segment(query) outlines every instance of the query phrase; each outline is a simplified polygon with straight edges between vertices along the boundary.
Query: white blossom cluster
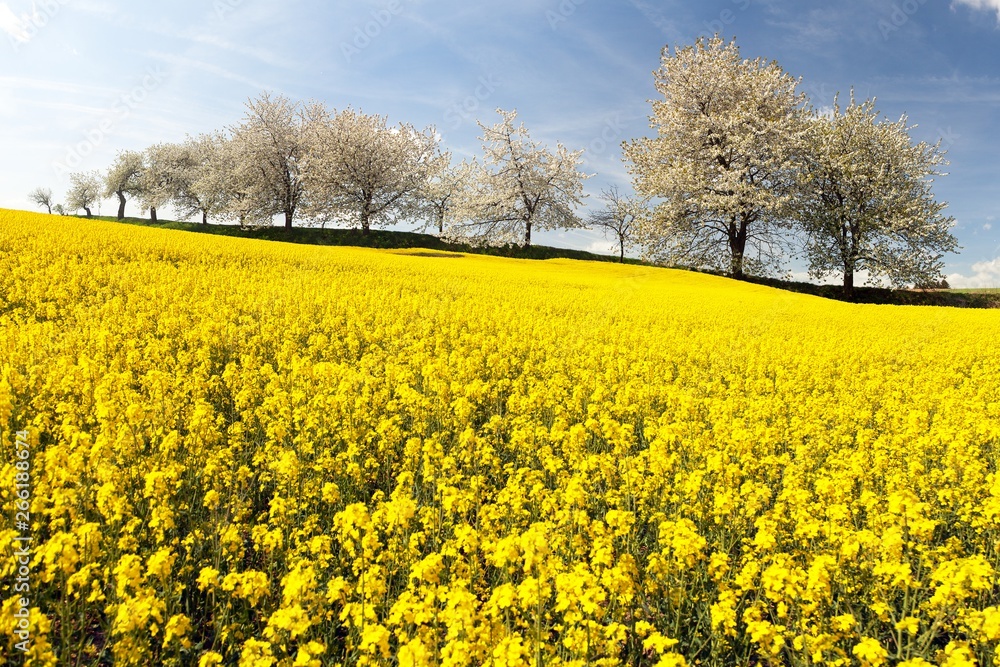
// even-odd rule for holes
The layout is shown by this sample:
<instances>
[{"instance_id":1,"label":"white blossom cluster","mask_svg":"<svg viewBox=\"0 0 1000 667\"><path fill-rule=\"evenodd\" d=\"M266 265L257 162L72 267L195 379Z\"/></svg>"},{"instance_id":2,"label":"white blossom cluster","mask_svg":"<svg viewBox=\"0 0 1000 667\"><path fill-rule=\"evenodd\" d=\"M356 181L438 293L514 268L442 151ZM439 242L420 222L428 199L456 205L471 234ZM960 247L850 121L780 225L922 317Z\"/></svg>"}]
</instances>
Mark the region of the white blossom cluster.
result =
<instances>
[{"instance_id":1,"label":"white blossom cluster","mask_svg":"<svg viewBox=\"0 0 1000 667\"><path fill-rule=\"evenodd\" d=\"M941 275L943 254L956 250L952 218L941 215L946 204L935 201L930 185L944 163L941 147L912 143L905 121L880 120L871 101L821 114L796 90L799 83L774 62L741 59L737 44L714 37L674 51L664 49L655 84L662 97L652 103L651 125L657 136L628 142L623 149L637 194L656 203L637 227L636 240L648 258L665 263L723 270L738 278L746 273L773 273L795 249L801 250L814 277L842 274L846 290L852 289L854 273L864 270L874 279L885 278L895 285L932 282Z\"/></svg>"}]
</instances>

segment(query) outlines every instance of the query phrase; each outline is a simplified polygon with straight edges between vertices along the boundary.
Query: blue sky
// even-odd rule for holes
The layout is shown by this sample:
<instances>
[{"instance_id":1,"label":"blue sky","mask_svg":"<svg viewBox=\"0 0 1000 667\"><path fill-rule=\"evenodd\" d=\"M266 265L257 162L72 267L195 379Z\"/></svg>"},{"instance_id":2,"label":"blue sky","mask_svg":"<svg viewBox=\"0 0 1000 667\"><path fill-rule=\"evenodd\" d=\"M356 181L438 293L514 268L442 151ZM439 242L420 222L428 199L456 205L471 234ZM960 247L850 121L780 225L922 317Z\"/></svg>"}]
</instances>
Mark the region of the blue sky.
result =
<instances>
[{"instance_id":1,"label":"blue sky","mask_svg":"<svg viewBox=\"0 0 1000 667\"><path fill-rule=\"evenodd\" d=\"M714 32L737 39L744 57L774 59L801 82L814 105L829 106L837 92L877 98L880 111L893 120L907 113L916 140L943 141L952 165L934 189L939 198L949 202L962 252L948 258L948 275L955 285L1000 287L1000 0L707 0L703 1L631 0L381 0L341 2L310 0L177 0L167 3L90 0L0 0L0 207L32 209L26 194L37 185L51 187L60 201L68 186L68 171L107 168L116 152L226 127L240 120L246 99L268 89L301 100L317 99L336 109L350 106L422 127L434 125L457 160L480 153L476 120L495 122L495 107L515 108L535 140L584 149L591 207L604 186L630 183L621 161L620 142L650 133L648 100L655 96L652 74L664 45L685 45ZM609 252L609 243L594 231L538 233L535 242Z\"/></svg>"}]
</instances>

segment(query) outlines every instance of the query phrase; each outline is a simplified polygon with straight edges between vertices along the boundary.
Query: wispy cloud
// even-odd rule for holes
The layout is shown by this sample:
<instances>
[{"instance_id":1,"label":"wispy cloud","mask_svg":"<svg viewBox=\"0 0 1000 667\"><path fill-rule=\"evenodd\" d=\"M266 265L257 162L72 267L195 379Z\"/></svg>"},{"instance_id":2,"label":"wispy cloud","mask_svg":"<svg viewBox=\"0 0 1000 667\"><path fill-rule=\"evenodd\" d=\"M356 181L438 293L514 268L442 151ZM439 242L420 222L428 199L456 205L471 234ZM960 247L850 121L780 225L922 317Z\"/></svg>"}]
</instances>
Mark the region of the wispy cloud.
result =
<instances>
[{"instance_id":1,"label":"wispy cloud","mask_svg":"<svg viewBox=\"0 0 1000 667\"><path fill-rule=\"evenodd\" d=\"M282 57L268 49L234 43L218 35L203 32L186 31L175 35L181 38L222 51L234 53L241 55L271 66L289 68L295 67L295 61Z\"/></svg>"},{"instance_id":2,"label":"wispy cloud","mask_svg":"<svg viewBox=\"0 0 1000 667\"><path fill-rule=\"evenodd\" d=\"M7 96L14 96L19 94L15 91L36 90L50 92L68 96L92 96L113 93L113 89L106 86L54 79L42 79L31 77L0 76L0 89L4 89Z\"/></svg>"},{"instance_id":3,"label":"wispy cloud","mask_svg":"<svg viewBox=\"0 0 1000 667\"><path fill-rule=\"evenodd\" d=\"M175 54L156 51L150 51L145 54L148 58L167 63L181 69L191 69L201 71L211 75L245 84L256 90L274 90L274 86L241 74L237 73L214 64Z\"/></svg>"},{"instance_id":4,"label":"wispy cloud","mask_svg":"<svg viewBox=\"0 0 1000 667\"><path fill-rule=\"evenodd\" d=\"M912 75L889 77L872 77L867 82L878 91L877 96L880 100L904 101L937 104L944 102L963 105L976 104L997 104L1000 100L1000 78L992 76L964 76L956 74L948 77L920 75Z\"/></svg>"},{"instance_id":5,"label":"wispy cloud","mask_svg":"<svg viewBox=\"0 0 1000 667\"><path fill-rule=\"evenodd\" d=\"M643 0L629 0L629 3L644 16L646 20L656 27L662 34L666 36L671 43L679 43L684 41L682 34L675 22L668 18L664 11L654 3Z\"/></svg>"},{"instance_id":6,"label":"wispy cloud","mask_svg":"<svg viewBox=\"0 0 1000 667\"><path fill-rule=\"evenodd\" d=\"M1000 24L1000 0L953 0L952 7L963 5L970 7L977 10L990 11L995 11L997 15L998 24Z\"/></svg>"}]
</instances>

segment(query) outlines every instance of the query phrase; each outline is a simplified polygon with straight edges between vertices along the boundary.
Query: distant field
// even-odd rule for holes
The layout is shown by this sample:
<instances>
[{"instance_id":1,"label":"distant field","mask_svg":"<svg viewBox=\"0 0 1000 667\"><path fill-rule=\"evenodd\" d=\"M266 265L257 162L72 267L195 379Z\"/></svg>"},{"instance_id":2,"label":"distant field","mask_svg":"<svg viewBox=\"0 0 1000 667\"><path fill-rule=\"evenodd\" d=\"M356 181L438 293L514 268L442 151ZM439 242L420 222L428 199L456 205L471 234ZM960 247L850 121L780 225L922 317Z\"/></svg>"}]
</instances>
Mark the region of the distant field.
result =
<instances>
[{"instance_id":1,"label":"distant field","mask_svg":"<svg viewBox=\"0 0 1000 667\"><path fill-rule=\"evenodd\" d=\"M1000 294L1000 287L996 287L992 288L964 288L952 289L948 291L959 293L982 294Z\"/></svg>"},{"instance_id":2,"label":"distant field","mask_svg":"<svg viewBox=\"0 0 1000 667\"><path fill-rule=\"evenodd\" d=\"M377 249L282 244L0 210L0 479L0 575L12 582L18 571L14 538L31 534L30 664L87 665L702 665L995 664L1000 637L1000 345L1000 311L849 304L689 271L558 259L542 262L424 249ZM5 656L14 656L20 596L7 589L0 611ZM17 525L15 478L26 484L31 527ZM15 459L15 431L26 431L26 458Z\"/></svg>"}]
</instances>

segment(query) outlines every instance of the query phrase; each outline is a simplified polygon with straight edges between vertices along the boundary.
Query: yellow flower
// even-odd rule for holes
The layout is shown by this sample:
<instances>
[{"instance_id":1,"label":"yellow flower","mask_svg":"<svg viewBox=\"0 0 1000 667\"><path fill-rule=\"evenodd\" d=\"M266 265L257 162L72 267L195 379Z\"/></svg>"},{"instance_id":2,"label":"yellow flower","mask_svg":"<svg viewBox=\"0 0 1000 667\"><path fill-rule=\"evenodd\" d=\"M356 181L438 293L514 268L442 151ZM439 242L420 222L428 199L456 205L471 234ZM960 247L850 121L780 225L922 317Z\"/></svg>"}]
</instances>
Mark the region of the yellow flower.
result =
<instances>
[{"instance_id":1,"label":"yellow flower","mask_svg":"<svg viewBox=\"0 0 1000 667\"><path fill-rule=\"evenodd\" d=\"M304 645L300 646L296 654L295 660L292 667L321 667L322 661L318 658L325 652L326 648L323 644L315 641L310 641Z\"/></svg>"},{"instance_id":2,"label":"yellow flower","mask_svg":"<svg viewBox=\"0 0 1000 667\"><path fill-rule=\"evenodd\" d=\"M683 655L675 653L668 653L661 656L660 660L655 663L655 667L687 667L688 663Z\"/></svg>"},{"instance_id":3,"label":"yellow flower","mask_svg":"<svg viewBox=\"0 0 1000 667\"><path fill-rule=\"evenodd\" d=\"M911 635L916 635L919 629L920 622L918 617L908 616L905 617L895 624L895 629L904 631Z\"/></svg>"},{"instance_id":4,"label":"yellow flower","mask_svg":"<svg viewBox=\"0 0 1000 667\"><path fill-rule=\"evenodd\" d=\"M223 662L223 655L213 651L208 651L201 655L198 663L198 667L213 667Z\"/></svg>"},{"instance_id":5,"label":"yellow flower","mask_svg":"<svg viewBox=\"0 0 1000 667\"><path fill-rule=\"evenodd\" d=\"M642 642L644 650L652 650L661 655L667 653L668 649L672 648L678 644L678 640L664 636L658 632L654 632Z\"/></svg>"},{"instance_id":6,"label":"yellow flower","mask_svg":"<svg viewBox=\"0 0 1000 667\"><path fill-rule=\"evenodd\" d=\"M218 585L220 573L215 568L209 567L203 567L201 570L197 579L198 588L203 591L214 586Z\"/></svg>"},{"instance_id":7,"label":"yellow flower","mask_svg":"<svg viewBox=\"0 0 1000 667\"><path fill-rule=\"evenodd\" d=\"M297 604L287 608L283 607L277 610L270 616L267 626L264 631L265 636L274 641L278 640L277 630L282 630L288 633L289 637L294 639L307 631L311 625L310 616Z\"/></svg>"},{"instance_id":8,"label":"yellow flower","mask_svg":"<svg viewBox=\"0 0 1000 667\"><path fill-rule=\"evenodd\" d=\"M246 640L240 653L239 667L272 667L277 662L273 655L270 643L257 640L251 638Z\"/></svg>"},{"instance_id":9,"label":"yellow flower","mask_svg":"<svg viewBox=\"0 0 1000 667\"><path fill-rule=\"evenodd\" d=\"M218 507L220 500L220 494L214 489L209 489L204 496L203 505L212 511Z\"/></svg>"},{"instance_id":10,"label":"yellow flower","mask_svg":"<svg viewBox=\"0 0 1000 667\"><path fill-rule=\"evenodd\" d=\"M492 650L491 655L494 664L498 667L528 667L528 661L529 653L520 635L514 634L502 638L498 645Z\"/></svg>"},{"instance_id":11,"label":"yellow flower","mask_svg":"<svg viewBox=\"0 0 1000 667\"><path fill-rule=\"evenodd\" d=\"M147 578L164 579L170 575L171 569L176 556L169 547L158 549L147 561Z\"/></svg>"},{"instance_id":12,"label":"yellow flower","mask_svg":"<svg viewBox=\"0 0 1000 667\"><path fill-rule=\"evenodd\" d=\"M379 624L371 624L365 626L361 639L360 645L360 649L365 652L374 653L377 649L383 658L389 658L389 645L390 633L385 627Z\"/></svg>"},{"instance_id":13,"label":"yellow flower","mask_svg":"<svg viewBox=\"0 0 1000 667\"><path fill-rule=\"evenodd\" d=\"M62 644L84 647L77 661L137 666L171 661L268 667L331 664L552 665L679 664L712 633L714 653L701 662L737 663L750 650L759 662L887 665L896 634L917 640L940 618L937 653L902 663L968 665L1000 641L994 556L1000 527L1000 474L994 470L1000 441L1000 311L925 307L896 309L826 300L693 272L573 260L529 261L476 255L306 246L0 210L0 428L8 456L0 463L9 513L23 512L36 541L19 557L14 527L0 529L4 581L32 577L28 613L14 591L0 602L0 625L9 644L23 622L32 629L27 664L56 665ZM87 643L97 618L107 618L103 643ZM315 637L336 638L329 649Z\"/></svg>"},{"instance_id":14,"label":"yellow flower","mask_svg":"<svg viewBox=\"0 0 1000 667\"><path fill-rule=\"evenodd\" d=\"M852 654L860 660L863 666L877 667L884 664L888 656L888 652L877 640L866 637L852 648Z\"/></svg>"},{"instance_id":15,"label":"yellow flower","mask_svg":"<svg viewBox=\"0 0 1000 667\"><path fill-rule=\"evenodd\" d=\"M423 643L419 638L415 638L400 647L397 658L400 667L426 667L432 664L431 655Z\"/></svg>"},{"instance_id":16,"label":"yellow flower","mask_svg":"<svg viewBox=\"0 0 1000 667\"><path fill-rule=\"evenodd\" d=\"M175 639L179 640L180 644L185 648L190 648L192 642L186 637L191 628L190 618L183 614L175 614L168 619L165 629L163 644L167 646Z\"/></svg>"},{"instance_id":17,"label":"yellow flower","mask_svg":"<svg viewBox=\"0 0 1000 667\"><path fill-rule=\"evenodd\" d=\"M944 667L977 667L977 663L969 647L966 643L953 641L948 643L943 652L944 656L944 660L939 663Z\"/></svg>"},{"instance_id":18,"label":"yellow flower","mask_svg":"<svg viewBox=\"0 0 1000 667\"><path fill-rule=\"evenodd\" d=\"M114 573L116 577L116 592L119 597L124 597L128 590L137 588L139 584L141 575L141 559L136 554L129 554L122 557L114 569Z\"/></svg>"}]
</instances>

